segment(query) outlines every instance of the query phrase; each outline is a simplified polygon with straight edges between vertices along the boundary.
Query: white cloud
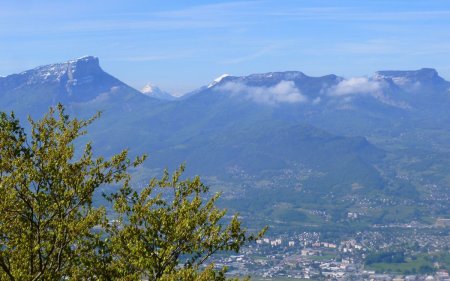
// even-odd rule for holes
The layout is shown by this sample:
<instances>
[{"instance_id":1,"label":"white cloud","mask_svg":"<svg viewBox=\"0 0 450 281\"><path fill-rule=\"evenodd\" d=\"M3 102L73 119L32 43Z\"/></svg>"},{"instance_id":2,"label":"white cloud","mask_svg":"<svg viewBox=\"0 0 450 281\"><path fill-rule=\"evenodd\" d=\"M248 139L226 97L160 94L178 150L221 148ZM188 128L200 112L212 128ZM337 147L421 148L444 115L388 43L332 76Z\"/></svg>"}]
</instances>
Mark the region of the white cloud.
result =
<instances>
[{"instance_id":1,"label":"white cloud","mask_svg":"<svg viewBox=\"0 0 450 281\"><path fill-rule=\"evenodd\" d=\"M404 101L397 101L393 100L388 96L386 96L384 92L387 90L388 86L385 81L377 80L373 80L366 77L354 77L342 81L335 86L328 89L328 95L334 97L338 97L343 104L348 104L352 102L353 98L358 95L366 95L371 96L381 102L388 105L392 106L407 109L411 107Z\"/></svg>"},{"instance_id":2,"label":"white cloud","mask_svg":"<svg viewBox=\"0 0 450 281\"><path fill-rule=\"evenodd\" d=\"M371 80L365 77L354 77L349 79L341 81L340 83L334 86L329 89L329 95L334 96L348 96L360 94L365 95L372 95L376 96L382 93L385 85L379 81Z\"/></svg>"},{"instance_id":3,"label":"white cloud","mask_svg":"<svg viewBox=\"0 0 450 281\"><path fill-rule=\"evenodd\" d=\"M261 86L262 87L249 86L243 83L233 82L229 82L225 84L215 88L215 90L220 91L224 91L229 93L233 95L240 95L246 98L255 102L273 105L281 103L301 103L307 101L307 97L302 94L293 81L282 81L277 84L271 87L267 87Z\"/></svg>"}]
</instances>

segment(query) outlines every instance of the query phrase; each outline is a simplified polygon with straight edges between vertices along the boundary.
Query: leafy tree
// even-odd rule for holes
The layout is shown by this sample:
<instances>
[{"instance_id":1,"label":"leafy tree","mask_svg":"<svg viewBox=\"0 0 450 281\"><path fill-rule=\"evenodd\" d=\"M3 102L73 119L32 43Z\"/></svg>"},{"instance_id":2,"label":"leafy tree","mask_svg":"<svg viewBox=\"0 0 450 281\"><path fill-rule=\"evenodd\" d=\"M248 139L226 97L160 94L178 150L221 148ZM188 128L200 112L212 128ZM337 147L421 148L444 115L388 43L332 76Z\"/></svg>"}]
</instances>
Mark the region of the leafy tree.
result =
<instances>
[{"instance_id":1,"label":"leafy tree","mask_svg":"<svg viewBox=\"0 0 450 281\"><path fill-rule=\"evenodd\" d=\"M42 120L35 122L30 119L31 127L31 135L29 139L13 115L8 116L2 112L0 119L0 176L0 263L2 280L57 280L69 275L80 263L80 258L93 249L86 248L90 241L100 234L93 233L92 228L104 221L105 208L93 208L92 203L93 193L100 185L116 183L128 178L127 170L130 165L139 163L139 161L131 164L125 151L107 160L101 158L93 159L91 144L87 144L78 160L74 159L74 140L85 133L84 128L96 118L85 121L70 119L64 112L63 108L59 105L57 113L52 109Z\"/></svg>"},{"instance_id":2,"label":"leafy tree","mask_svg":"<svg viewBox=\"0 0 450 281\"><path fill-rule=\"evenodd\" d=\"M139 280L146 278L153 280L224 280L225 267L216 271L213 265L203 266L210 256L218 251L238 251L242 245L259 237L262 233L248 236L235 215L227 225L223 220L226 211L218 209L215 204L220 195L215 195L209 200L203 199L207 190L198 177L191 180L180 180L183 166L170 177L167 171L160 180L154 179L139 193L131 189L129 169L143 163L145 156L130 162L126 150L105 161L104 157L94 158L90 142L77 158L73 141L86 133L85 128L98 117L87 120L70 119L64 112L64 108L60 104L56 110L52 109L41 121L30 120L31 132L29 137L14 115L0 114L0 280L9 280ZM107 196L118 218L112 221L107 220L104 207L93 207L93 194L101 185L122 185L117 193Z\"/></svg>"},{"instance_id":3,"label":"leafy tree","mask_svg":"<svg viewBox=\"0 0 450 281\"><path fill-rule=\"evenodd\" d=\"M220 196L217 194L205 202L202 198L209 189L197 177L192 180L179 180L185 167L182 166L170 177L167 171L161 179L152 179L147 187L138 193L126 185L109 199L115 202L114 208L119 215L118 224L112 224L107 230L111 238L110 251L113 258L113 267L119 276L139 280L143 275L153 280L171 280L176 276L194 276L206 280L223 279L224 269L216 274L210 266L203 272L199 273L200 268L209 257L219 251L234 251L238 252L241 246L260 237L263 234L246 236L236 215L231 220L228 225L224 226L222 221L227 211L216 208L216 202Z\"/></svg>"}]
</instances>

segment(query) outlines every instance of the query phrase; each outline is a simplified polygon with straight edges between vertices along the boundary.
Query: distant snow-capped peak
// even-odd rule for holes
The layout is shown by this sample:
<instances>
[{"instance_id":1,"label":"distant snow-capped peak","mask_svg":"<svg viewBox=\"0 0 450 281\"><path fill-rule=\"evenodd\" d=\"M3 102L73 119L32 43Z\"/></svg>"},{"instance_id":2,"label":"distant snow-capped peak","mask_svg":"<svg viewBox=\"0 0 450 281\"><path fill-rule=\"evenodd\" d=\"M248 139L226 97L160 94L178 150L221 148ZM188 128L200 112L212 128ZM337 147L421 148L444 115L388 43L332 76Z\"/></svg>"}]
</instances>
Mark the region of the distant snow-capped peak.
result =
<instances>
[{"instance_id":1,"label":"distant snow-capped peak","mask_svg":"<svg viewBox=\"0 0 450 281\"><path fill-rule=\"evenodd\" d=\"M145 94L150 94L161 91L158 87L153 84L149 83L147 84L142 88L141 92Z\"/></svg>"},{"instance_id":2,"label":"distant snow-capped peak","mask_svg":"<svg viewBox=\"0 0 450 281\"><path fill-rule=\"evenodd\" d=\"M221 82L223 79L231 75L227 74L222 74L222 75L213 80L213 82L208 85L208 88L210 88Z\"/></svg>"},{"instance_id":3,"label":"distant snow-capped peak","mask_svg":"<svg viewBox=\"0 0 450 281\"><path fill-rule=\"evenodd\" d=\"M176 98L170 94L169 93L162 90L158 87L155 85L151 83L147 83L141 90L141 94L142 93L145 95L155 98L163 100L172 100Z\"/></svg>"}]
</instances>

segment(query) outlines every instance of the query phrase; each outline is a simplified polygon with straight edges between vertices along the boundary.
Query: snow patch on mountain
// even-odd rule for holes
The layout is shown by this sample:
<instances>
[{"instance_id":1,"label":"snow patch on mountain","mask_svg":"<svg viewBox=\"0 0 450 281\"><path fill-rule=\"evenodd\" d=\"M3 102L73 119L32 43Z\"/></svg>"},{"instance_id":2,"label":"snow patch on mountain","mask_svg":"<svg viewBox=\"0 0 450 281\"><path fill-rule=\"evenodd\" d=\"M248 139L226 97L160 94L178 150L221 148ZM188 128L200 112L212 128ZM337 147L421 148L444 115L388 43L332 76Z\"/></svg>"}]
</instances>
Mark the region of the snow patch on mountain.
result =
<instances>
[{"instance_id":1,"label":"snow patch on mountain","mask_svg":"<svg viewBox=\"0 0 450 281\"><path fill-rule=\"evenodd\" d=\"M146 85L142 88L141 92L144 94L150 94L154 93L156 87L157 91L158 90L160 89L158 88L152 84L150 84L150 83Z\"/></svg>"},{"instance_id":2,"label":"snow patch on mountain","mask_svg":"<svg viewBox=\"0 0 450 281\"><path fill-rule=\"evenodd\" d=\"M155 85L151 83L148 83L142 88L141 93L150 97L151 97L162 100L173 100L177 98L173 96L167 92L164 91Z\"/></svg>"},{"instance_id":3,"label":"snow patch on mountain","mask_svg":"<svg viewBox=\"0 0 450 281\"><path fill-rule=\"evenodd\" d=\"M374 74L374 79L382 80L391 81L396 85L403 90L407 92L425 92L423 93L431 92L435 90L440 91L444 88L450 86L450 83L440 76L438 72L434 69L430 68L423 68L418 70L400 71L379 71Z\"/></svg>"},{"instance_id":4,"label":"snow patch on mountain","mask_svg":"<svg viewBox=\"0 0 450 281\"><path fill-rule=\"evenodd\" d=\"M415 70L397 71L393 70L383 71L377 71L375 74L376 77L385 78L395 79L398 78L402 78L410 81L415 80L415 81L420 80L427 80L440 78L440 77L438 73L435 69L429 68L421 68L423 69Z\"/></svg>"},{"instance_id":5,"label":"snow patch on mountain","mask_svg":"<svg viewBox=\"0 0 450 281\"><path fill-rule=\"evenodd\" d=\"M208 85L207 88L210 88L218 84L219 83L225 78L231 76L228 74L222 74L222 75L213 80L213 82Z\"/></svg>"},{"instance_id":6,"label":"snow patch on mountain","mask_svg":"<svg viewBox=\"0 0 450 281\"><path fill-rule=\"evenodd\" d=\"M286 71L282 72L273 72L256 74L252 74L244 78L249 81L253 81L274 80L284 80L289 81L294 80L298 80L306 77L306 76L303 72L297 71Z\"/></svg>"},{"instance_id":7,"label":"snow patch on mountain","mask_svg":"<svg viewBox=\"0 0 450 281\"><path fill-rule=\"evenodd\" d=\"M18 79L16 78L25 79L25 83L29 85L55 82L58 83L64 79L67 79L69 84L74 85L82 83L87 83L92 80L91 74L100 70L99 62L97 57L90 56L86 56L74 60L70 60L66 62L41 66L20 73L7 76L5 79ZM76 81L78 80L74 77L77 76L82 81Z\"/></svg>"}]
</instances>

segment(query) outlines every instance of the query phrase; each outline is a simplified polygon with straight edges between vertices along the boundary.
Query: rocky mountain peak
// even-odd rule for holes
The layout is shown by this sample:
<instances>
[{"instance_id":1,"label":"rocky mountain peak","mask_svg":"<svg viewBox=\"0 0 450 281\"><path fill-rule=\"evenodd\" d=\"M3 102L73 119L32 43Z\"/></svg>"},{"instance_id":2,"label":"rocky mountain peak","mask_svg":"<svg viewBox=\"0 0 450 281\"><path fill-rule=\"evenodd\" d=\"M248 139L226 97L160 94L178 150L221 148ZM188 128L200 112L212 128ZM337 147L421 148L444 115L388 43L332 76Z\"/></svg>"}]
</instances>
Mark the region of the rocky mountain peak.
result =
<instances>
[{"instance_id":1,"label":"rocky mountain peak","mask_svg":"<svg viewBox=\"0 0 450 281\"><path fill-rule=\"evenodd\" d=\"M162 100L173 100L176 98L167 92L162 90L157 86L151 83L147 83L141 90L141 93L150 97L151 97Z\"/></svg>"},{"instance_id":2,"label":"rocky mountain peak","mask_svg":"<svg viewBox=\"0 0 450 281\"><path fill-rule=\"evenodd\" d=\"M392 79L394 82L403 80L414 81L438 80L443 80L435 69L429 68L423 68L418 70L398 71L388 70L390 71L379 71L375 73L374 77L380 79Z\"/></svg>"}]
</instances>

